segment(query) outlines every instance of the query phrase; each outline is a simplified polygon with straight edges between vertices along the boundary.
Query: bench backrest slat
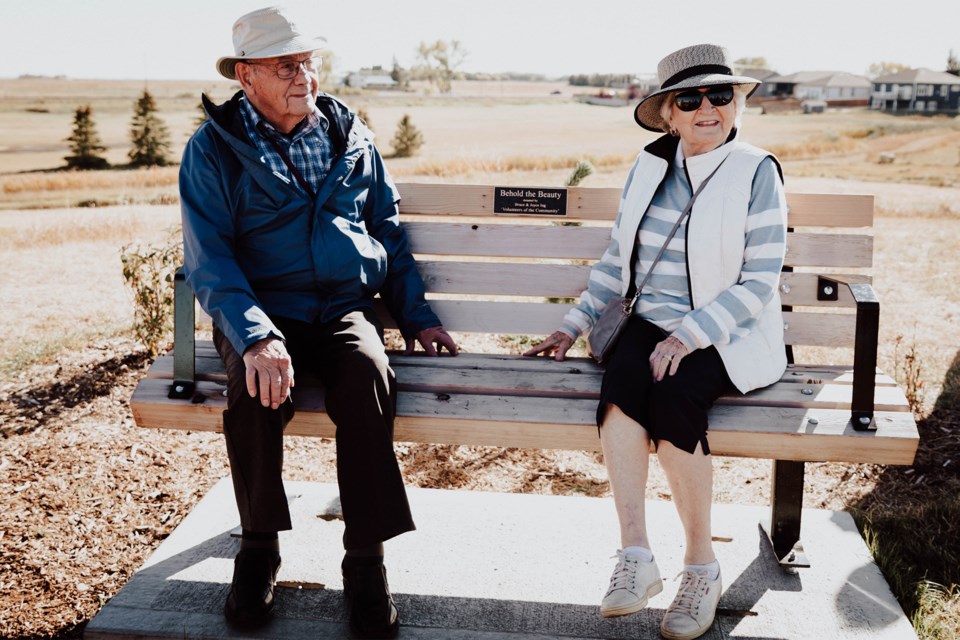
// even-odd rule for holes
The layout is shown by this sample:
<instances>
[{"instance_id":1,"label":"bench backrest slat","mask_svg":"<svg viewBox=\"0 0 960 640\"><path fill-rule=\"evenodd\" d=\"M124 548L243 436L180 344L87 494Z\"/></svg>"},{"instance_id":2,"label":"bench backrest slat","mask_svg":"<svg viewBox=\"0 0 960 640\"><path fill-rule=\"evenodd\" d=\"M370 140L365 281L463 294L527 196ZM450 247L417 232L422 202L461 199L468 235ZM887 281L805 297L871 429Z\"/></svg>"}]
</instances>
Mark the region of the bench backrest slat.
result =
<instances>
[{"instance_id":1,"label":"bench backrest slat","mask_svg":"<svg viewBox=\"0 0 960 640\"><path fill-rule=\"evenodd\" d=\"M543 336L556 328L570 304L586 286L590 267L608 247L611 226L620 203L619 189L568 188L567 217L493 214L494 186L401 184L401 216L434 308L447 329L454 331ZM846 287L839 287L838 301L817 300L818 274L832 274L853 282L869 282L873 258L872 196L787 194L790 207L786 265L795 271L784 272L781 282L782 303L793 310L784 313L785 335L789 345L852 346L854 339L854 302ZM558 224L585 221L584 225ZM392 320L385 316L386 326L392 326ZM550 305L546 298L560 298Z\"/></svg>"},{"instance_id":2,"label":"bench backrest slat","mask_svg":"<svg viewBox=\"0 0 960 640\"><path fill-rule=\"evenodd\" d=\"M494 186L404 183L397 185L403 197L400 204L401 214L410 215L426 214L481 217L485 216L508 217L493 213ZM868 228L873 226L873 195L789 193L787 197L790 211L789 223L794 227L810 226ZM619 210L621 190L616 188L579 188L567 188L567 213L563 220L607 220L612 222Z\"/></svg>"},{"instance_id":3,"label":"bench backrest slat","mask_svg":"<svg viewBox=\"0 0 960 640\"><path fill-rule=\"evenodd\" d=\"M535 264L529 263L439 261L422 259L417 262L419 270L429 291L438 294L461 294L578 298L590 271L590 265ZM816 301L818 275L812 273L788 272L781 275L781 299L785 306L816 306L854 308L855 304L848 288L840 287L837 301ZM868 276L856 274L833 274L851 282L872 282Z\"/></svg>"}]
</instances>

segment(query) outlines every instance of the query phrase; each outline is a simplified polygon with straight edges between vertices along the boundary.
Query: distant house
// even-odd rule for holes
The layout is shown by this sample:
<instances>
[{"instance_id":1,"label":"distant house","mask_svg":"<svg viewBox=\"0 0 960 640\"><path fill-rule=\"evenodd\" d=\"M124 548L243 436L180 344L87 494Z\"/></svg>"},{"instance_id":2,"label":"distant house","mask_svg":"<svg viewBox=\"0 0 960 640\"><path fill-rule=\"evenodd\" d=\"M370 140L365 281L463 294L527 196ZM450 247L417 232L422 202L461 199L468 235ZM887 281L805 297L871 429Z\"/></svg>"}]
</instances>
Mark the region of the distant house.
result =
<instances>
[{"instance_id":1,"label":"distant house","mask_svg":"<svg viewBox=\"0 0 960 640\"><path fill-rule=\"evenodd\" d=\"M362 69L359 71L348 74L344 80L344 84L351 87L365 89L398 89L399 83L395 80L378 65L368 69Z\"/></svg>"},{"instance_id":2,"label":"distant house","mask_svg":"<svg viewBox=\"0 0 960 640\"><path fill-rule=\"evenodd\" d=\"M769 78L777 76L777 72L768 69L754 68L745 68L743 69L738 69L735 74L739 75L754 78L762 81L762 83L753 94L751 98L758 98L767 97L773 95L774 86L769 82Z\"/></svg>"},{"instance_id":3,"label":"distant house","mask_svg":"<svg viewBox=\"0 0 960 640\"><path fill-rule=\"evenodd\" d=\"M870 105L872 109L893 112L960 113L960 77L944 72L932 71L923 67L878 77L873 82L873 92Z\"/></svg>"},{"instance_id":4,"label":"distant house","mask_svg":"<svg viewBox=\"0 0 960 640\"><path fill-rule=\"evenodd\" d=\"M784 98L792 98L802 101L822 101L831 107L854 106L867 106L870 101L873 86L868 78L844 72L828 71L806 71L785 75L774 75L764 80L769 86L773 96Z\"/></svg>"}]
</instances>

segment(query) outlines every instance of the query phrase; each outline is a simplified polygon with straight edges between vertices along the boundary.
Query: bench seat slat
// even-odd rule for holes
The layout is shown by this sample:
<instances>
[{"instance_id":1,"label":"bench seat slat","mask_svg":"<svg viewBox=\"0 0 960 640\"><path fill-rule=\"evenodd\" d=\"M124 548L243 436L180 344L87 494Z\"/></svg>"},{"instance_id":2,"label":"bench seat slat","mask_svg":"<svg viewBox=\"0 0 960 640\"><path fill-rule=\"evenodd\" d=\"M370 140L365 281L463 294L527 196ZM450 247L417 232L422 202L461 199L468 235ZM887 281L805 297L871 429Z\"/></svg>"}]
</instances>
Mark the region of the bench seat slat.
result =
<instances>
[{"instance_id":1,"label":"bench seat slat","mask_svg":"<svg viewBox=\"0 0 960 640\"><path fill-rule=\"evenodd\" d=\"M446 356L431 358L420 354L408 356L398 353L390 353L391 365L398 374L398 379L403 382L408 372L420 367L438 371L462 371L518 372L524 375L541 375L547 372L575 375L584 378L592 378L597 386L604 370L591 360L582 358L569 358L561 363L542 358L525 358L510 354L495 354L461 353L456 359ZM787 369L779 384L805 385L818 384L851 385L852 381L852 370L847 367L820 365L793 365ZM197 379L225 384L226 378L222 363L211 342L203 341L197 343L196 354ZM169 354L158 358L146 373L147 377L171 381L173 372L173 357ZM874 383L879 387L897 387L896 381L889 376L877 372Z\"/></svg>"},{"instance_id":2,"label":"bench seat slat","mask_svg":"<svg viewBox=\"0 0 960 640\"><path fill-rule=\"evenodd\" d=\"M563 449L597 449L599 444L594 423L595 399L552 399L548 402L536 397L509 397L457 393L401 392L398 397L396 440L403 441ZM911 462L916 448L916 431L909 412L877 412L878 432L855 432L848 424L848 410L730 406L718 405L711 412L711 447L717 455L736 455L794 460L867 462L901 464ZM220 384L199 382L197 391L207 398L199 405L166 399L167 380L143 379L130 401L137 423L166 428L218 431L222 428L221 413L227 403ZM323 408L322 394L315 386L296 390L299 410L287 430L287 434L333 437L334 428ZM808 418L816 416L818 422L811 424Z\"/></svg>"}]
</instances>

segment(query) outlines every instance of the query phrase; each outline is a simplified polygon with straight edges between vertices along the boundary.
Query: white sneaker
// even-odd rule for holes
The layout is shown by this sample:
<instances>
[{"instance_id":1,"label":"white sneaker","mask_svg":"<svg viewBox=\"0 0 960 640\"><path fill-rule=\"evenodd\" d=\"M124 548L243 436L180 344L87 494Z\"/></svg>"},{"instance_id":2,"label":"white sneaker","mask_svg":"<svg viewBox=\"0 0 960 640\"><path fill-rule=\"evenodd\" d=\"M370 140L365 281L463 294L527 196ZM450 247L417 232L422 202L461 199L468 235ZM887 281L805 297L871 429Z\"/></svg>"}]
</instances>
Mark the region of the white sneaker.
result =
<instances>
[{"instance_id":1,"label":"white sneaker","mask_svg":"<svg viewBox=\"0 0 960 640\"><path fill-rule=\"evenodd\" d=\"M610 617L626 615L640 610L646 606L649 598L660 593L663 588L659 570L654 560L644 562L634 555L617 550L618 561L610 580L609 587L601 602L600 611L602 617Z\"/></svg>"},{"instance_id":2,"label":"white sneaker","mask_svg":"<svg viewBox=\"0 0 960 640\"><path fill-rule=\"evenodd\" d=\"M721 578L719 574L715 580L709 579L706 571L683 570L682 581L676 596L668 608L661 622L661 633L663 637L672 640L689 640L699 637L709 629L714 620L717 606L722 589Z\"/></svg>"}]
</instances>

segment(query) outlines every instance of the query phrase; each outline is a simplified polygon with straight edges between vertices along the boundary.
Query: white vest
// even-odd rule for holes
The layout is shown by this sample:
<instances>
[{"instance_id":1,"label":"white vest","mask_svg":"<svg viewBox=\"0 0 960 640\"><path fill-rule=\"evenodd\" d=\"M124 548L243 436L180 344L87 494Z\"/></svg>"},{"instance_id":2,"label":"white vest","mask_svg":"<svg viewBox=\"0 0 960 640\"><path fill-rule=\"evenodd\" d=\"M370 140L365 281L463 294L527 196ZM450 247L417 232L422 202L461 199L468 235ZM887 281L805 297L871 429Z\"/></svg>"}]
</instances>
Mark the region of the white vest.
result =
<instances>
[{"instance_id":1,"label":"white vest","mask_svg":"<svg viewBox=\"0 0 960 640\"><path fill-rule=\"evenodd\" d=\"M693 192L715 168L716 173L698 196L688 219L686 233L687 260L693 309L702 307L739 281L745 246L746 224L753 179L760 162L772 154L745 143L732 141L710 152L685 159ZM779 292L775 290L773 297L763 309L756 325L750 333L727 344L715 345L735 386L743 393L774 383L782 376L787 364L783 335L783 320ZM639 154L630 188L624 196L624 204L617 239L622 258L621 295L627 294L631 272L629 261L641 220L668 169L668 161L645 150ZM786 226L786 205L782 209Z\"/></svg>"}]
</instances>

